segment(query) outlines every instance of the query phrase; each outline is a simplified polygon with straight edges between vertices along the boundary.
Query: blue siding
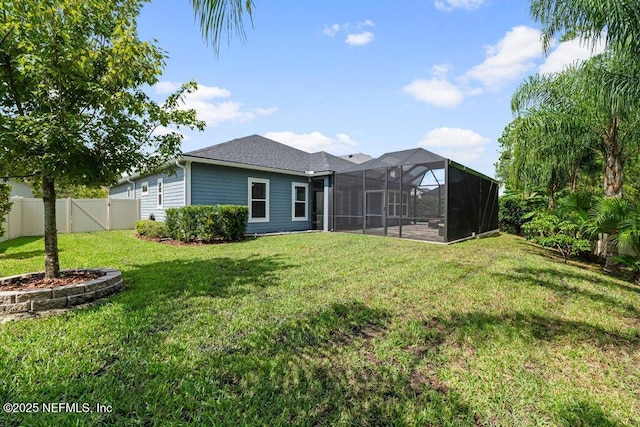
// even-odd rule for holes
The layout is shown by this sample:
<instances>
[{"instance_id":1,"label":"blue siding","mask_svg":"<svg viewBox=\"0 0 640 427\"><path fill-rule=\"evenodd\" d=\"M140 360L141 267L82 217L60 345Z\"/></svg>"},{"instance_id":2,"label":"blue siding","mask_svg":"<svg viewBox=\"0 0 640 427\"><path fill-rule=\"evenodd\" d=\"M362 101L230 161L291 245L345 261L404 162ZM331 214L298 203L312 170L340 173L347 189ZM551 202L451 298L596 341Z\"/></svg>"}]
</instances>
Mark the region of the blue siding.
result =
<instances>
[{"instance_id":1,"label":"blue siding","mask_svg":"<svg viewBox=\"0 0 640 427\"><path fill-rule=\"evenodd\" d=\"M184 205L184 173L183 169L174 166L173 169L176 172L172 175L166 173L150 175L135 179L135 198L140 199L140 213L141 219L147 219L151 213L158 220L164 221L165 217L165 209L175 207L179 207ZM127 198L127 189L132 189L134 185L126 182L118 186L110 188L109 193L110 197L115 198ZM158 209L157 204L157 181L160 176L163 180L163 209ZM147 195L142 195L142 183L147 182L149 187Z\"/></svg>"},{"instance_id":2,"label":"blue siding","mask_svg":"<svg viewBox=\"0 0 640 427\"><path fill-rule=\"evenodd\" d=\"M292 221L292 182L308 182L306 177L288 175L220 166L193 163L191 175L191 201L193 205L210 205L225 204L248 205L248 177L254 178L269 179L269 203L270 207L269 222L257 223L249 223L247 233L262 233L292 231L302 231L311 229L311 189L309 189L307 204L308 212L308 221Z\"/></svg>"}]
</instances>

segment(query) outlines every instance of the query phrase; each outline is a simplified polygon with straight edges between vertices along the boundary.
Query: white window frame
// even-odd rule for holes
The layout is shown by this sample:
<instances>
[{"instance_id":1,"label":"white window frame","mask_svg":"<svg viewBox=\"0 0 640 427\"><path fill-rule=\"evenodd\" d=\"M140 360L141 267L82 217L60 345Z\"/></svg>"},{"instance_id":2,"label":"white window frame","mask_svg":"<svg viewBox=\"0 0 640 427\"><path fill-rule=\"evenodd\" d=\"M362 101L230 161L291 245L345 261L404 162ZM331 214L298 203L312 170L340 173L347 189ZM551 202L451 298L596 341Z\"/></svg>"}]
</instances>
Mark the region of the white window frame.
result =
<instances>
[{"instance_id":1,"label":"white window frame","mask_svg":"<svg viewBox=\"0 0 640 427\"><path fill-rule=\"evenodd\" d=\"M292 182L292 200L291 204L292 214L292 221L308 221L309 217L309 188L308 183L300 182ZM303 203L296 200L296 187L304 187L305 191L305 198L304 202L305 208L305 217L295 217L295 209L296 203Z\"/></svg>"},{"instance_id":2,"label":"white window frame","mask_svg":"<svg viewBox=\"0 0 640 427\"><path fill-rule=\"evenodd\" d=\"M148 195L149 193L149 182L147 181L141 183L141 195ZM146 186L146 190L145 192L145 188Z\"/></svg>"},{"instance_id":3,"label":"white window frame","mask_svg":"<svg viewBox=\"0 0 640 427\"><path fill-rule=\"evenodd\" d=\"M156 193L157 209L163 209L164 199L164 187L163 178L158 178L157 180Z\"/></svg>"},{"instance_id":4,"label":"white window frame","mask_svg":"<svg viewBox=\"0 0 640 427\"><path fill-rule=\"evenodd\" d=\"M397 218L400 216L400 212L402 211L402 216L407 218L408 214L408 192L401 192L397 190L389 190L389 213L388 217Z\"/></svg>"},{"instance_id":5,"label":"white window frame","mask_svg":"<svg viewBox=\"0 0 640 427\"><path fill-rule=\"evenodd\" d=\"M247 196L248 204L249 216L248 223L264 223L269 222L270 204L270 181L271 180L267 179L248 177L248 192ZM261 183L265 184L265 217L263 218L253 218L252 203L254 200L252 197L252 183ZM262 199L256 199L256 201L262 201Z\"/></svg>"}]
</instances>

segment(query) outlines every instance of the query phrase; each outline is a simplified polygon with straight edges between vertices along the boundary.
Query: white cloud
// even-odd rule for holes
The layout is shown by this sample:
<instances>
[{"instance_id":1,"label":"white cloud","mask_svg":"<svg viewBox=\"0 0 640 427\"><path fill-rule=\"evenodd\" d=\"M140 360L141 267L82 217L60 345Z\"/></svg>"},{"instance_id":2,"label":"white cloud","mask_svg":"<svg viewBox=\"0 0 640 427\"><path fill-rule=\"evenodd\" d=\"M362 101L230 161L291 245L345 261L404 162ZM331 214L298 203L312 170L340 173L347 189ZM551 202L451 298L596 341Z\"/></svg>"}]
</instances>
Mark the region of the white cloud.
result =
<instances>
[{"instance_id":1,"label":"white cloud","mask_svg":"<svg viewBox=\"0 0 640 427\"><path fill-rule=\"evenodd\" d=\"M226 89L198 84L198 87L196 91L186 95L188 97L192 99L199 99L204 100L213 98L226 97L231 96L231 92ZM157 94L166 94L174 92L181 87L180 83L168 81L160 81L153 86Z\"/></svg>"},{"instance_id":2,"label":"white cloud","mask_svg":"<svg viewBox=\"0 0 640 427\"><path fill-rule=\"evenodd\" d=\"M374 37L374 33L367 31L363 31L365 32L354 34L349 34L345 40L345 44L346 43L352 46L362 46L367 44L373 41Z\"/></svg>"},{"instance_id":3,"label":"white cloud","mask_svg":"<svg viewBox=\"0 0 640 427\"><path fill-rule=\"evenodd\" d=\"M167 81L158 81L153 87L158 94L165 94L174 92L178 89L179 89L181 85L179 83Z\"/></svg>"},{"instance_id":4,"label":"white cloud","mask_svg":"<svg viewBox=\"0 0 640 427\"><path fill-rule=\"evenodd\" d=\"M461 163L468 163L480 157L484 152L485 146L491 141L471 130L455 128L442 127L429 131L417 145L427 149L431 149L438 154Z\"/></svg>"},{"instance_id":5,"label":"white cloud","mask_svg":"<svg viewBox=\"0 0 640 427\"><path fill-rule=\"evenodd\" d=\"M289 131L281 132L268 132L264 134L264 137L274 140L293 147L311 153L321 151L326 151L332 154L346 154L351 152L359 144L348 135L343 133L339 133L333 138L326 136L321 133L316 131L304 134L299 134Z\"/></svg>"},{"instance_id":6,"label":"white cloud","mask_svg":"<svg viewBox=\"0 0 640 427\"><path fill-rule=\"evenodd\" d=\"M452 68L451 64L437 64L432 67L432 74L438 77L444 78Z\"/></svg>"},{"instance_id":7,"label":"white cloud","mask_svg":"<svg viewBox=\"0 0 640 427\"><path fill-rule=\"evenodd\" d=\"M198 119L206 121L208 127L214 127L224 122L245 122L253 119L259 116L269 115L277 111L277 107L257 108L248 110L244 109L241 102L229 100L223 102L219 102L219 98L227 98L231 97L231 92L227 89L199 84L196 92L185 94L184 99L184 105L180 108L192 109L196 110ZM165 81L163 82L158 82L154 87L157 93L161 94L173 92L180 87L180 84L172 82Z\"/></svg>"},{"instance_id":8,"label":"white cloud","mask_svg":"<svg viewBox=\"0 0 640 427\"><path fill-rule=\"evenodd\" d=\"M357 24L357 28L360 29L364 28L365 27L374 27L375 25L375 24L372 20L368 19L364 21Z\"/></svg>"},{"instance_id":9,"label":"white cloud","mask_svg":"<svg viewBox=\"0 0 640 427\"><path fill-rule=\"evenodd\" d=\"M340 29L340 25L338 24L333 24L329 26L325 26L325 28L323 30L323 34L324 34L331 37L335 36L335 35Z\"/></svg>"},{"instance_id":10,"label":"white cloud","mask_svg":"<svg viewBox=\"0 0 640 427\"><path fill-rule=\"evenodd\" d=\"M581 62L595 55L602 53L605 49L606 45L604 40L600 40L593 48L584 44L579 39L574 39L559 44L548 56L545 61L540 67L538 71L542 74L552 73L561 71L567 66L577 62Z\"/></svg>"},{"instance_id":11,"label":"white cloud","mask_svg":"<svg viewBox=\"0 0 640 427\"><path fill-rule=\"evenodd\" d=\"M203 85L198 85L198 89L194 92L187 95L190 99L195 100L207 100L215 98L226 98L231 96L231 92L226 89L221 88L217 87L210 87Z\"/></svg>"},{"instance_id":12,"label":"white cloud","mask_svg":"<svg viewBox=\"0 0 640 427\"><path fill-rule=\"evenodd\" d=\"M473 10L477 9L485 3L485 0L435 0L435 6L437 10L451 11L458 8L468 10Z\"/></svg>"},{"instance_id":13,"label":"white cloud","mask_svg":"<svg viewBox=\"0 0 640 427\"><path fill-rule=\"evenodd\" d=\"M433 105L439 107L449 108L457 106L463 100L464 96L460 89L445 79L440 77L434 77L430 79L417 79L403 88L404 92L411 95L418 101Z\"/></svg>"},{"instance_id":14,"label":"white cloud","mask_svg":"<svg viewBox=\"0 0 640 427\"><path fill-rule=\"evenodd\" d=\"M213 103L200 100L187 99L184 107L196 110L198 118L205 121L208 127L215 127L224 122L247 122L257 117L271 114L278 109L274 107L268 108L259 108L251 110L243 110L243 104L236 101L227 101L219 103Z\"/></svg>"},{"instance_id":15,"label":"white cloud","mask_svg":"<svg viewBox=\"0 0 640 427\"><path fill-rule=\"evenodd\" d=\"M517 26L510 31L495 45L485 47L487 57L484 62L471 68L463 77L462 81L476 80L482 83L487 89L498 90L511 81L520 77L535 67L535 60L543 55L542 45L540 41L540 30L525 26Z\"/></svg>"}]
</instances>

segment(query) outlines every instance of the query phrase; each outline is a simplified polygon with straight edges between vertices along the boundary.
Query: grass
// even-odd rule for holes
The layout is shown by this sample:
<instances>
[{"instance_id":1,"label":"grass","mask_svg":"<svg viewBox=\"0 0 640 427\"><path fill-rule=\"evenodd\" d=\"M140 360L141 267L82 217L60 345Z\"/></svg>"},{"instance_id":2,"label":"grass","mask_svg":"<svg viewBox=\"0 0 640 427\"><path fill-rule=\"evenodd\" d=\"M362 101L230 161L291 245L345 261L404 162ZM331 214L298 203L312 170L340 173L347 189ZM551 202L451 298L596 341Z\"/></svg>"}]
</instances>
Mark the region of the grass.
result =
<instances>
[{"instance_id":1,"label":"grass","mask_svg":"<svg viewBox=\"0 0 640 427\"><path fill-rule=\"evenodd\" d=\"M138 240L129 232L59 235L63 268L108 266L121 269L128 289L98 305L53 316L0 324L0 402L58 402L112 405L111 413L73 413L0 414L0 425L370 425L531 425L606 426L640 425L640 287L589 270L552 261L545 252L509 235L446 246L349 234L304 234L260 238L235 244L177 247ZM0 244L0 277L43 269L42 238L22 238Z\"/></svg>"}]
</instances>

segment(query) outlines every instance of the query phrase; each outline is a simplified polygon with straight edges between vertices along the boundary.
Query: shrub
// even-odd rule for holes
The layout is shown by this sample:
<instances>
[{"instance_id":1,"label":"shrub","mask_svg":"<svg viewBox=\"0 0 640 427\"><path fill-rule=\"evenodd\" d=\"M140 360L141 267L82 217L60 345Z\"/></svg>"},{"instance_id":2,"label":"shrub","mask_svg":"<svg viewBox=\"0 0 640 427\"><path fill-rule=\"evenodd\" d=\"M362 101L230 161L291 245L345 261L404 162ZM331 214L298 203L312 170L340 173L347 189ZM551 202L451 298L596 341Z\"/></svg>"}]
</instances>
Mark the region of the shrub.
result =
<instances>
[{"instance_id":1,"label":"shrub","mask_svg":"<svg viewBox=\"0 0 640 427\"><path fill-rule=\"evenodd\" d=\"M137 233L142 236L153 238L164 238L168 237L167 227L164 223L151 220L140 220L135 223Z\"/></svg>"},{"instance_id":2,"label":"shrub","mask_svg":"<svg viewBox=\"0 0 640 427\"><path fill-rule=\"evenodd\" d=\"M520 235L522 235L522 226L532 218L536 211L542 209L545 204L544 198L535 192L520 192L508 191L499 198L499 223L502 230Z\"/></svg>"},{"instance_id":3,"label":"shrub","mask_svg":"<svg viewBox=\"0 0 640 427\"><path fill-rule=\"evenodd\" d=\"M197 225L196 226L196 236L203 242L208 243L214 241L217 236L220 236L220 229L218 207L216 206L193 206Z\"/></svg>"},{"instance_id":4,"label":"shrub","mask_svg":"<svg viewBox=\"0 0 640 427\"><path fill-rule=\"evenodd\" d=\"M224 205L220 206L190 206L167 209L165 222L167 226L169 238L186 242L190 242L198 240L204 242L211 242L218 238L225 240L239 240L245 235L248 221L248 210L247 206Z\"/></svg>"},{"instance_id":5,"label":"shrub","mask_svg":"<svg viewBox=\"0 0 640 427\"><path fill-rule=\"evenodd\" d=\"M591 247L590 241L583 238L580 232L580 227L576 223L562 219L556 215L548 212L538 212L533 219L522 226L525 236L530 240L542 246L553 248L560 252L565 263L569 255L580 256L590 251Z\"/></svg>"},{"instance_id":6,"label":"shrub","mask_svg":"<svg viewBox=\"0 0 640 427\"><path fill-rule=\"evenodd\" d=\"M218 207L219 211L219 231L224 240L239 240L245 236L248 223L248 206L232 205L221 205Z\"/></svg>"},{"instance_id":7,"label":"shrub","mask_svg":"<svg viewBox=\"0 0 640 427\"><path fill-rule=\"evenodd\" d=\"M10 184L0 184L0 237L2 237L6 231L4 227L5 226L4 221L5 217L11 210L12 202L10 202L10 193L12 188Z\"/></svg>"},{"instance_id":8,"label":"shrub","mask_svg":"<svg viewBox=\"0 0 640 427\"><path fill-rule=\"evenodd\" d=\"M178 220L179 222L179 210L176 208L168 208L165 212L165 225L167 229L167 233L170 238L174 240L180 240L179 229Z\"/></svg>"}]
</instances>

